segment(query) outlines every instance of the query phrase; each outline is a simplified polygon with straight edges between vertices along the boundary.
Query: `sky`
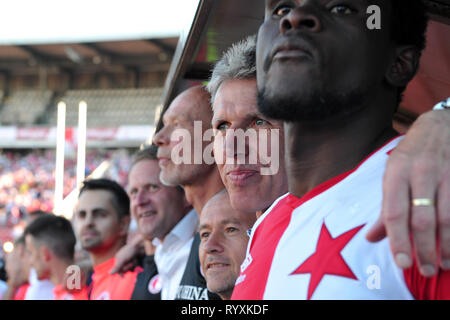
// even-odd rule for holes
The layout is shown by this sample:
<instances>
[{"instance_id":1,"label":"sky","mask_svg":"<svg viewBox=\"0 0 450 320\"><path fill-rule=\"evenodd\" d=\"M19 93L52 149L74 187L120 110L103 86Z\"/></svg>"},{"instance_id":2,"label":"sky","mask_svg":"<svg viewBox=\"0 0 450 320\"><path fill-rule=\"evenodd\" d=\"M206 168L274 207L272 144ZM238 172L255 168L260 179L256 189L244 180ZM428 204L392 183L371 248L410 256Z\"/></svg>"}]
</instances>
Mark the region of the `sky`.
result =
<instances>
[{"instance_id":1,"label":"sky","mask_svg":"<svg viewBox=\"0 0 450 320\"><path fill-rule=\"evenodd\" d=\"M45 0L0 0L0 8L2 15L0 22L0 45L43 44L100 41L112 41L169 37L178 36L181 31L189 27L196 10L199 0Z\"/></svg>"}]
</instances>

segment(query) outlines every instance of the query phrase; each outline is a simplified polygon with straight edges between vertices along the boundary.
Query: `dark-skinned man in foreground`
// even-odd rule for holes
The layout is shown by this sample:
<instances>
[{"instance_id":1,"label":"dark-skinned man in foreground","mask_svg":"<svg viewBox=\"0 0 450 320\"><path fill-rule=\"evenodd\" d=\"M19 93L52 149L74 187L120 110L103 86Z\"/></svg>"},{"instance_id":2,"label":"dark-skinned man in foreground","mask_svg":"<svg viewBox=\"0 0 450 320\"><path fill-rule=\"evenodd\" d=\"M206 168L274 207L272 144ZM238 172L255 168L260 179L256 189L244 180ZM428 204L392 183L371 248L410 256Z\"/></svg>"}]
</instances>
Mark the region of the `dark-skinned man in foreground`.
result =
<instances>
[{"instance_id":1,"label":"dark-skinned man in foreground","mask_svg":"<svg viewBox=\"0 0 450 320\"><path fill-rule=\"evenodd\" d=\"M245 260L232 299L445 299L450 297L450 272L442 269L435 271L432 265L422 265L421 273L433 277L427 278L420 274L416 258L413 267L403 271L395 265L401 257L392 255L387 240L372 244L365 239L365 233L377 220L382 204L382 182L386 161L401 139L392 128L392 116L398 105L401 93L416 72L424 40L426 25L423 5L418 1L373 1L381 8L383 29L374 31L366 28L368 1L357 0L339 4L328 1L305 0L296 2L266 1L265 21L259 30L257 54L258 107L265 116L285 121L286 159L289 194L279 199L257 222L253 230ZM433 204L434 195L416 193L413 189L413 206L428 207ZM420 220L417 215L412 217L412 225L418 224ZM400 27L406 28L406 33L393 32Z\"/></svg>"}]
</instances>

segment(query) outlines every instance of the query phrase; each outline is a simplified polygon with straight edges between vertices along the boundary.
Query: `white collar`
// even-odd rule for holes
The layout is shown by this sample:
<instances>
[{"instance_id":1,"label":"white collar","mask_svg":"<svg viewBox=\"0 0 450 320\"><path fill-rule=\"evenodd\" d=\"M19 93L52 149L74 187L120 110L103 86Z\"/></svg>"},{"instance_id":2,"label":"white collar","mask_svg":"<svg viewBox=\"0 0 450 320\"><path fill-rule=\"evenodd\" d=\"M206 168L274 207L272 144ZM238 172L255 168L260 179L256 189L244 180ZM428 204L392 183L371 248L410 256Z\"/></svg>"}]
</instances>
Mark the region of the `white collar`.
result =
<instances>
[{"instance_id":1,"label":"white collar","mask_svg":"<svg viewBox=\"0 0 450 320\"><path fill-rule=\"evenodd\" d=\"M192 238L196 231L198 222L198 215L195 210L196 209L191 209L172 229L165 237L163 241L157 238L152 239L152 244L156 247L163 245L168 239L170 243L171 242L180 241L184 242ZM174 241L170 241L171 238Z\"/></svg>"}]
</instances>

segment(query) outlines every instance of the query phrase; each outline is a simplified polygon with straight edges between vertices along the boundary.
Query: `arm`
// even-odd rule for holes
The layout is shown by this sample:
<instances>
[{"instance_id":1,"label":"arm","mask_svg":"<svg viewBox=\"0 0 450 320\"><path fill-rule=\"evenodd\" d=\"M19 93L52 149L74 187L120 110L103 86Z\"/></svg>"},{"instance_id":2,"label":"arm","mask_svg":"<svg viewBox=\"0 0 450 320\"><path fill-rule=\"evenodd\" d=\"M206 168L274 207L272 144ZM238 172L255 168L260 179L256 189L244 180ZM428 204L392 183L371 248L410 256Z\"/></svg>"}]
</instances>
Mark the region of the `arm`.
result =
<instances>
[{"instance_id":1,"label":"arm","mask_svg":"<svg viewBox=\"0 0 450 320\"><path fill-rule=\"evenodd\" d=\"M392 252L399 267L405 269L412 266L414 256L416 256L419 269L421 274L429 277L435 275L440 267L445 270L450 270L450 109L427 112L419 117L395 150L391 153L386 168L383 185L383 199L382 210L380 218L367 235L368 241L379 241L387 235L389 239ZM433 200L434 205L424 206L413 206L411 201L415 198L428 198ZM437 240L441 248L437 249Z\"/></svg>"},{"instance_id":2,"label":"arm","mask_svg":"<svg viewBox=\"0 0 450 320\"><path fill-rule=\"evenodd\" d=\"M6 291L5 291L3 295L2 300L13 300L16 292L17 291L17 287L15 287L11 286L8 282L8 287Z\"/></svg>"},{"instance_id":3,"label":"arm","mask_svg":"<svg viewBox=\"0 0 450 320\"><path fill-rule=\"evenodd\" d=\"M28 282L28 272L24 267L22 259L21 261L21 256L23 253L23 247L18 246L14 251L6 256L6 261L5 268L8 278L7 283L8 287L6 291L3 296L3 300L13 300L17 292L20 287Z\"/></svg>"},{"instance_id":4,"label":"arm","mask_svg":"<svg viewBox=\"0 0 450 320\"><path fill-rule=\"evenodd\" d=\"M144 245L144 240L142 236L138 234L127 244L120 249L116 254L115 258L116 258L115 266L113 268L110 273L119 273L121 274L131 270L135 267L136 263L136 259L141 249Z\"/></svg>"}]
</instances>

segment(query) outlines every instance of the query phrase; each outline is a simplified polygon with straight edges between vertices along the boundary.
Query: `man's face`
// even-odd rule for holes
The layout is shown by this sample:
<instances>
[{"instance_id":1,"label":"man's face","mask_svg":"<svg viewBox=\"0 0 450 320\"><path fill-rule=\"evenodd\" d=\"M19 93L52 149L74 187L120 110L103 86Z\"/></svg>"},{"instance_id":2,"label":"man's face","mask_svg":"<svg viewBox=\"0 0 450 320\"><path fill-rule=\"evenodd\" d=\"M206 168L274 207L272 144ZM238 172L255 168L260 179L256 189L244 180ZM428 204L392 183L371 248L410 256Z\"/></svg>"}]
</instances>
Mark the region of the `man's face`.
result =
<instances>
[{"instance_id":1,"label":"man's face","mask_svg":"<svg viewBox=\"0 0 450 320\"><path fill-rule=\"evenodd\" d=\"M389 62L389 49L393 49L389 37L389 27L390 6L383 0L350 0L343 2L331 0L308 0L288 1L266 0L265 19L259 30L257 44L257 77L259 96L259 108L267 116L287 121L322 121L327 118L353 113L373 97L368 94L370 90L381 87ZM367 7L372 4L379 5L382 13L382 30L368 30L367 25Z\"/></svg>"},{"instance_id":2,"label":"man's face","mask_svg":"<svg viewBox=\"0 0 450 320\"><path fill-rule=\"evenodd\" d=\"M30 259L29 254L26 253L26 246L22 243L18 243L14 248L12 252L7 254L5 258L5 270L9 278L14 279L16 282L18 278L20 282L24 282L28 281L28 277L30 266Z\"/></svg>"},{"instance_id":3,"label":"man's face","mask_svg":"<svg viewBox=\"0 0 450 320\"><path fill-rule=\"evenodd\" d=\"M237 210L245 212L254 212L268 208L276 198L287 192L287 181L284 163L284 139L282 122L266 118L257 110L256 97L256 79L243 79L241 80L227 80L220 85L214 100L214 113L212 123L216 141L223 141L223 143L215 143L214 150L217 165L223 182L229 194L232 206ZM238 140L233 135L239 128L247 133L249 138L241 139L245 146L239 151ZM265 155L269 155L272 163L262 164L260 153L266 150ZM260 170L271 166L277 169L273 174L262 175ZM245 164L239 164L240 155L245 159ZM256 162L251 160L251 154L257 155ZM218 160L219 155L223 161Z\"/></svg>"},{"instance_id":4,"label":"man's face","mask_svg":"<svg viewBox=\"0 0 450 320\"><path fill-rule=\"evenodd\" d=\"M75 229L79 240L83 248L90 252L103 252L108 250L124 237L125 237L127 228L123 226L128 223L125 218L119 219L119 214L113 203L113 196L109 191L103 190L86 190L80 195L75 214Z\"/></svg>"},{"instance_id":5,"label":"man's face","mask_svg":"<svg viewBox=\"0 0 450 320\"><path fill-rule=\"evenodd\" d=\"M195 163L195 147L200 148L200 155L208 143L202 141L204 131L210 128L211 112L207 95L197 88L191 88L179 95L171 104L164 114L163 119L164 127L154 136L153 141L158 147L158 157L161 170L160 177L161 182L169 186L188 185L195 182L197 178L211 169L211 166L204 164L202 158L198 159L200 163ZM174 149L183 151L175 153L183 158L185 152L190 152L188 163L175 164L171 155ZM199 130L200 137L195 135L194 131L195 125L194 121L198 121L202 122L202 130ZM174 133L183 133L183 137L173 138Z\"/></svg>"},{"instance_id":6,"label":"man's face","mask_svg":"<svg viewBox=\"0 0 450 320\"><path fill-rule=\"evenodd\" d=\"M50 274L50 268L47 260L45 256L45 249L43 246L36 242L32 235L27 235L25 239L26 243L26 249L29 259L30 266L35 269L38 279L41 280L49 278Z\"/></svg>"},{"instance_id":7,"label":"man's face","mask_svg":"<svg viewBox=\"0 0 450 320\"><path fill-rule=\"evenodd\" d=\"M212 292L219 294L223 298L230 298L235 283L240 271L240 267L245 257L246 249L249 238L247 232L253 225L256 219L255 215L236 211L232 208L227 195L208 203L203 210L200 219L199 229L201 241L199 248L199 254L201 266L204 275L207 282L208 289Z\"/></svg>"},{"instance_id":8,"label":"man's face","mask_svg":"<svg viewBox=\"0 0 450 320\"><path fill-rule=\"evenodd\" d=\"M128 192L130 199L131 212L138 225L139 232L147 239L152 239L156 237L163 240L165 236L184 216L185 204L184 194L177 187L169 187L162 184L159 179L160 169L157 160L143 160L136 163L132 168L130 172L128 181L129 187Z\"/></svg>"}]
</instances>

